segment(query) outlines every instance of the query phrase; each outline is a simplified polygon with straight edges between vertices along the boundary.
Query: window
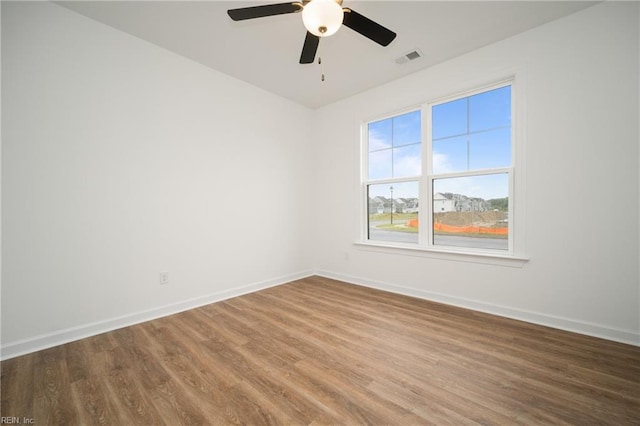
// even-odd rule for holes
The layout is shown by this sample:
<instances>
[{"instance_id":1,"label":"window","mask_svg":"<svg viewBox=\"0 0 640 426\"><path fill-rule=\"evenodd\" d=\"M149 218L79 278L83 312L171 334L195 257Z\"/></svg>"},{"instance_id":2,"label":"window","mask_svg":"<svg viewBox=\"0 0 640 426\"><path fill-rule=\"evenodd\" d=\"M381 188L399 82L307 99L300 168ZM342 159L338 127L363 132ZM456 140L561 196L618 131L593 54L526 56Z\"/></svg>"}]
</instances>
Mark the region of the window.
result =
<instances>
[{"instance_id":1,"label":"window","mask_svg":"<svg viewBox=\"0 0 640 426\"><path fill-rule=\"evenodd\" d=\"M418 244L418 224L419 183L422 165L421 111L417 110L393 117L369 123L367 127L368 142L367 203L367 236L368 240L411 243Z\"/></svg>"},{"instance_id":2,"label":"window","mask_svg":"<svg viewBox=\"0 0 640 426\"><path fill-rule=\"evenodd\" d=\"M365 139L363 192L366 196L366 215L365 240L381 244L401 245L437 250L509 254L513 253L513 228L514 157L512 85L510 81L477 91L426 104L421 108L383 119L366 123L364 130Z\"/></svg>"}]
</instances>

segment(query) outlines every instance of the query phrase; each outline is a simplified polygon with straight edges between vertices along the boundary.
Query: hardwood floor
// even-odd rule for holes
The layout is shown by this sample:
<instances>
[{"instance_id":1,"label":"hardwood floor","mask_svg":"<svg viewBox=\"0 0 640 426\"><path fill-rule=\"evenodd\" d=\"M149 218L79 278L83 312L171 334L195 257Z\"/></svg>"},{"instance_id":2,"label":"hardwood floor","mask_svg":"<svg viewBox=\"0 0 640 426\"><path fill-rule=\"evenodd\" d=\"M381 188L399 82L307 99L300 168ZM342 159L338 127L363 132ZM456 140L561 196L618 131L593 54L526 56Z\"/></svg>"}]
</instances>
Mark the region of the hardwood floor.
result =
<instances>
[{"instance_id":1,"label":"hardwood floor","mask_svg":"<svg viewBox=\"0 0 640 426\"><path fill-rule=\"evenodd\" d=\"M640 425L640 348L347 284L323 278L313 277L2 362L1 415L33 420L36 425L267 424L319 425L328 424L456 424L512 424Z\"/></svg>"}]
</instances>

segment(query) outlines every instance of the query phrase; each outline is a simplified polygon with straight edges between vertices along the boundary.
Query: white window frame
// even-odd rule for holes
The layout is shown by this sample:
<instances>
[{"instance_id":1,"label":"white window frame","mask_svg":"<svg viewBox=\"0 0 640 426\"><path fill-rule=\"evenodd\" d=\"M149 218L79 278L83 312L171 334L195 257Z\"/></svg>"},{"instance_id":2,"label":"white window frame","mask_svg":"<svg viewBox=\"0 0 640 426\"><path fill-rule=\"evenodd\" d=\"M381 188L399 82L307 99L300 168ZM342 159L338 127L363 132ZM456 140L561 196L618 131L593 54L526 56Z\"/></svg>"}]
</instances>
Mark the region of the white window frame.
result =
<instances>
[{"instance_id":1,"label":"white window frame","mask_svg":"<svg viewBox=\"0 0 640 426\"><path fill-rule=\"evenodd\" d=\"M422 104L371 119L361 123L361 159L360 189L361 193L360 222L360 235L356 244L364 249L416 256L424 256L451 260L476 262L521 267L527 260L524 249L524 153L523 88L522 79L513 74L506 78L498 79L486 84L476 84L473 89L455 92L431 99ZM505 167L441 174L433 174L432 165L432 126L431 119L433 106L500 88L511 85L511 165ZM477 248L466 248L433 244L433 214L432 187L435 179L495 174L504 173L508 174L509 194L509 207L508 216L509 230L507 250L497 250ZM395 117L418 109L422 111L421 121L422 147L422 171L421 176L368 180L368 125L373 122ZM418 215L419 223L428 225L419 227L418 244L382 241L368 239L368 185L389 184L418 181L419 199L420 206Z\"/></svg>"},{"instance_id":2,"label":"white window frame","mask_svg":"<svg viewBox=\"0 0 640 426\"><path fill-rule=\"evenodd\" d=\"M418 182L418 196L419 200L422 190L424 173L414 176L378 179L368 180L369 160L368 141L369 137L368 130L368 124L372 122L381 121L417 111L423 111L423 105L418 105L372 120L368 121L362 125L362 155L361 155L363 167L361 169L361 180L363 184L362 196L363 214L365 218L361 236L361 240L369 242L368 237L369 230L368 227L368 194L367 187L370 185L388 184L391 186L398 183L413 182ZM422 124L423 117L421 116L421 155L424 159L424 127ZM387 243L394 245L394 243L388 242Z\"/></svg>"}]
</instances>

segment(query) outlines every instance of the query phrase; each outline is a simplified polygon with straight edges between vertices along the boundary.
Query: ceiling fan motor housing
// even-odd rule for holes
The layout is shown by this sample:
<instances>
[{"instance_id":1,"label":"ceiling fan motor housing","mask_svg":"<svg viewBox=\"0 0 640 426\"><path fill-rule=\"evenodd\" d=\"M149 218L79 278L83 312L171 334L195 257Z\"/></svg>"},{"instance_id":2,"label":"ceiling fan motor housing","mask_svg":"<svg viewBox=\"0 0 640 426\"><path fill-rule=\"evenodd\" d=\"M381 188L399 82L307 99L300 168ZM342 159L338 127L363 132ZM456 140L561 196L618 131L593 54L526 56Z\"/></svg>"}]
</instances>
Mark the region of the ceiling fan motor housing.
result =
<instances>
[{"instance_id":1,"label":"ceiling fan motor housing","mask_svg":"<svg viewBox=\"0 0 640 426\"><path fill-rule=\"evenodd\" d=\"M303 22L307 30L316 36L321 37L329 36L336 33L342 25L344 13L340 3L335 0L312 0L305 4L302 13Z\"/></svg>"}]
</instances>

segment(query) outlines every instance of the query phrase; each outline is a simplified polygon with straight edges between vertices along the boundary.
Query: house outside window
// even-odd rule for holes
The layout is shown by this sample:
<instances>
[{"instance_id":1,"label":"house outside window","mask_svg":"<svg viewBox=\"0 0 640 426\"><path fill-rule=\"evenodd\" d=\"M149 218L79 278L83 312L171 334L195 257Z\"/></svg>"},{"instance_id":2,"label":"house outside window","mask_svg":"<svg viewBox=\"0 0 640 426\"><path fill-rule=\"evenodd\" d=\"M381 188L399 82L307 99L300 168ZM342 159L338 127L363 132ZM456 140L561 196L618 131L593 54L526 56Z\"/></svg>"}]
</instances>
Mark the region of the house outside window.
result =
<instances>
[{"instance_id":1,"label":"house outside window","mask_svg":"<svg viewBox=\"0 0 640 426\"><path fill-rule=\"evenodd\" d=\"M363 241L379 245L415 247L430 250L457 251L509 255L514 253L514 173L514 151L518 145L515 140L513 79L487 87L427 103L418 108L366 123L363 129L363 176L364 212Z\"/></svg>"}]
</instances>

